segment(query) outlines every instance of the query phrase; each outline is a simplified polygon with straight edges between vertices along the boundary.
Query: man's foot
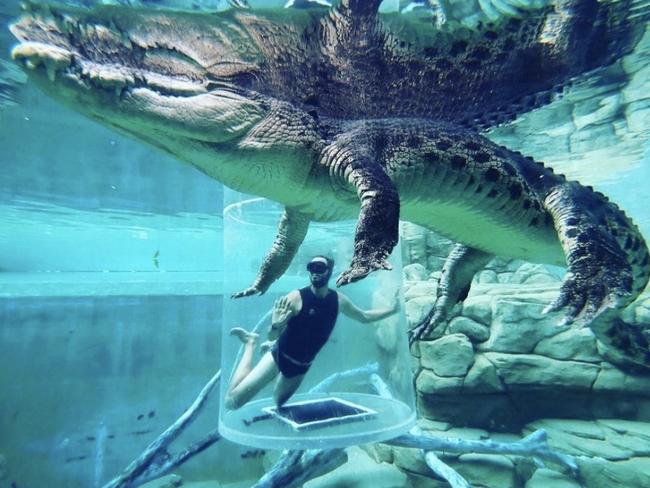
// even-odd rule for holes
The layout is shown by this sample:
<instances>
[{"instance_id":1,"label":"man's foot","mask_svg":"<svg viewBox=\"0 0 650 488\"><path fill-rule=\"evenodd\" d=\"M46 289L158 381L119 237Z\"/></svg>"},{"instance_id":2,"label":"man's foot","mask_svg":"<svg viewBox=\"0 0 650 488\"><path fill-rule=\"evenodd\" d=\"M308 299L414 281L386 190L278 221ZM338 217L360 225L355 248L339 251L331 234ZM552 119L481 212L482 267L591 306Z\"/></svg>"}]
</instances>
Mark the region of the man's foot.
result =
<instances>
[{"instance_id":1,"label":"man's foot","mask_svg":"<svg viewBox=\"0 0 650 488\"><path fill-rule=\"evenodd\" d=\"M240 327L235 327L230 330L230 334L239 338L241 342L245 343L252 342L257 342L259 334L250 332Z\"/></svg>"}]
</instances>

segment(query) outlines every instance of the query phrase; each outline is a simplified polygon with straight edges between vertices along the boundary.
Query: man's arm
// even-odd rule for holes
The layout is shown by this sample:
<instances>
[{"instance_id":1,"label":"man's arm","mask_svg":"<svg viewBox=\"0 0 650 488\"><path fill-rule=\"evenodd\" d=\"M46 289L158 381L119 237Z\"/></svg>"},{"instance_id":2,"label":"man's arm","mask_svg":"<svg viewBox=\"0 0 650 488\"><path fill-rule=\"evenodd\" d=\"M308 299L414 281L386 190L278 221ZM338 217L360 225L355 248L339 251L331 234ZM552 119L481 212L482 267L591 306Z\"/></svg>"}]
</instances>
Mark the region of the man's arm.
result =
<instances>
[{"instance_id":1,"label":"man's arm","mask_svg":"<svg viewBox=\"0 0 650 488\"><path fill-rule=\"evenodd\" d=\"M299 312L300 303L300 295L298 291L293 291L275 301L273 310L271 324L268 333L268 341L275 341L279 337L286 327L288 320Z\"/></svg>"},{"instance_id":2,"label":"man's arm","mask_svg":"<svg viewBox=\"0 0 650 488\"><path fill-rule=\"evenodd\" d=\"M361 309L351 302L350 298L339 292L337 292L339 297L339 310L345 315L353 319L362 323L368 323L377 321L387 317L395 313L399 310L399 301L395 295L393 306L389 308L382 308L366 310Z\"/></svg>"}]
</instances>

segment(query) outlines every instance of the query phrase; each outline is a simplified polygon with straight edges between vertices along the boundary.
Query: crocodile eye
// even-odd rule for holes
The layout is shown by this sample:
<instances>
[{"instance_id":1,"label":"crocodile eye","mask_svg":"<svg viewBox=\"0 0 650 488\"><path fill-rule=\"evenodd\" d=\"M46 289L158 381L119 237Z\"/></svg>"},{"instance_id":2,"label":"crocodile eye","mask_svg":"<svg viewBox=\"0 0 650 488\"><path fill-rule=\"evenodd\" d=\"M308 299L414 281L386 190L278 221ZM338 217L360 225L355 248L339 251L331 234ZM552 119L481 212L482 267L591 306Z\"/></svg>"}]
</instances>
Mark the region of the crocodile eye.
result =
<instances>
[{"instance_id":1,"label":"crocodile eye","mask_svg":"<svg viewBox=\"0 0 650 488\"><path fill-rule=\"evenodd\" d=\"M219 79L210 79L207 83L206 88L209 90L213 90L221 88L225 86L232 88L235 87L245 89L252 89L256 78L252 73L242 73L227 77L223 77Z\"/></svg>"},{"instance_id":2,"label":"crocodile eye","mask_svg":"<svg viewBox=\"0 0 650 488\"><path fill-rule=\"evenodd\" d=\"M219 81L226 82L242 88L251 88L257 78L258 68L255 64L242 62L220 62L210 67L209 71L216 83Z\"/></svg>"}]
</instances>

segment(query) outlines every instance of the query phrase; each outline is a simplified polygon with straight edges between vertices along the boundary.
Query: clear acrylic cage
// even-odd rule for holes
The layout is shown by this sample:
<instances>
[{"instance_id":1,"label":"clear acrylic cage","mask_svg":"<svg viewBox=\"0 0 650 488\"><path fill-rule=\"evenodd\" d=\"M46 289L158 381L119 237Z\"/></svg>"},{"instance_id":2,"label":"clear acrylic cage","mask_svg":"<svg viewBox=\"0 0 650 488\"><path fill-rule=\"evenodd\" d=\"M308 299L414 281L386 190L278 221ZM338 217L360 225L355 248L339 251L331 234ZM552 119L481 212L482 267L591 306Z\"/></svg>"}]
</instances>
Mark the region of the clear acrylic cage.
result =
<instances>
[{"instance_id":1,"label":"clear acrylic cage","mask_svg":"<svg viewBox=\"0 0 650 488\"><path fill-rule=\"evenodd\" d=\"M292 449L341 447L390 439L408 431L416 418L405 314L402 306L398 313L380 321L361 324L340 313L331 336L312 364L298 390L281 409L277 409L273 399L274 380L239 409L227 409L225 399L232 375L242 355L243 342L229 333L234 326L259 333L259 343L265 342L274 301L288 292L310 285L306 264L314 255L323 254L335 259L335 269L329 284L335 290L336 276L346 268L352 257L355 222L311 223L307 236L287 271L264 295L233 299L231 295L250 286L275 237L283 207L272 202L226 190L224 208L224 312L222 332L222 373L219 426L220 433L229 440L259 448ZM402 270L399 244L390 259L393 270L376 272L359 282L337 289L362 309L389 308L396 296L401 300ZM259 361L262 353L257 349L254 362Z\"/></svg>"}]
</instances>

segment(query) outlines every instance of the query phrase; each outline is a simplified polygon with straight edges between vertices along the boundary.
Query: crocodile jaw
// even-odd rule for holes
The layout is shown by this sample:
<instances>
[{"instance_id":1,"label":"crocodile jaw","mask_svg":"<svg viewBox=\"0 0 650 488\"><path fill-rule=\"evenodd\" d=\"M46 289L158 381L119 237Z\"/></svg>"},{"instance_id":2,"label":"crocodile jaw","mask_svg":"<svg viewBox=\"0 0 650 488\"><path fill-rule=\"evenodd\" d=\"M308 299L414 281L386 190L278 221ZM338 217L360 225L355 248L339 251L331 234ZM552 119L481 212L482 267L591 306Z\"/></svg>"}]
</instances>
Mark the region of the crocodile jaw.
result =
<instances>
[{"instance_id":1,"label":"crocodile jaw","mask_svg":"<svg viewBox=\"0 0 650 488\"><path fill-rule=\"evenodd\" d=\"M12 57L25 68L30 77L48 94L90 117L112 127L175 153L185 144L228 142L243 136L266 115L266 107L232 83L207 75L201 61L160 46L139 45L130 38L141 39L116 26L111 20L99 24L96 19L85 21L83 17L44 9L27 11L10 29L21 42L12 50Z\"/></svg>"}]
</instances>

